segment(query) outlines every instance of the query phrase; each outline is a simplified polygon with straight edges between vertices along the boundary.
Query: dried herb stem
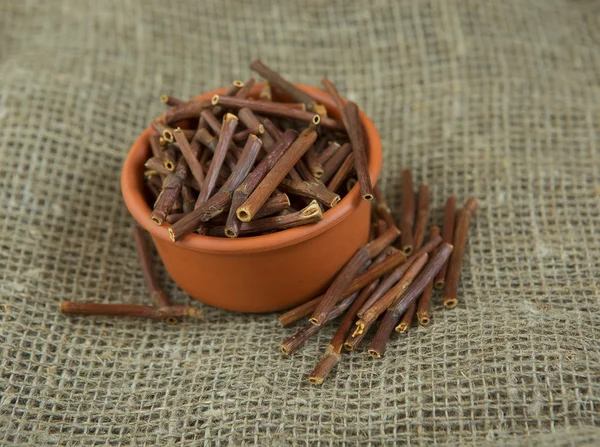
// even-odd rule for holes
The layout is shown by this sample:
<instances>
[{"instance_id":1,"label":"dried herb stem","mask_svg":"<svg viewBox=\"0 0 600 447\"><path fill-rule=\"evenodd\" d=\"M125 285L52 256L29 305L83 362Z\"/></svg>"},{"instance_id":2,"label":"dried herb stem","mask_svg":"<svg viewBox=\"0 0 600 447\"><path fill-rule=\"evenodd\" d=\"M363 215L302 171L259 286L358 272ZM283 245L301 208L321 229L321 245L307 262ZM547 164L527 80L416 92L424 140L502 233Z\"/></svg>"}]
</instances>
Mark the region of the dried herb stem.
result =
<instances>
[{"instance_id":1,"label":"dried herb stem","mask_svg":"<svg viewBox=\"0 0 600 447\"><path fill-rule=\"evenodd\" d=\"M308 381L313 384L321 384L324 379L338 362L344 342L352 327L357 311L364 302L377 286L380 279L376 279L365 287L356 298L347 312L326 349L325 355L317 365L309 376ZM386 252L380 254L373 262L374 265L379 264L390 254L387 249Z\"/></svg>"},{"instance_id":2,"label":"dried herb stem","mask_svg":"<svg viewBox=\"0 0 600 447\"><path fill-rule=\"evenodd\" d=\"M303 328L294 335L282 343L280 348L283 354L289 355L301 348L308 339L322 328L343 314L352 304L358 295L357 291L346 298L330 311L322 325L317 326L307 323L304 328Z\"/></svg>"},{"instance_id":3,"label":"dried herb stem","mask_svg":"<svg viewBox=\"0 0 600 447\"><path fill-rule=\"evenodd\" d=\"M237 91L234 95L227 95L230 96L235 96L235 97L244 99L248 97L251 91L254 86L256 81L254 77L250 77L244 84L242 88Z\"/></svg>"},{"instance_id":4,"label":"dried herb stem","mask_svg":"<svg viewBox=\"0 0 600 447\"><path fill-rule=\"evenodd\" d=\"M144 230L135 224L132 228L132 234L134 239L139 260L141 265L146 287L154 303L159 306L169 306L170 304L168 299L160 287L153 268L152 265L152 256L145 237Z\"/></svg>"},{"instance_id":5,"label":"dried herb stem","mask_svg":"<svg viewBox=\"0 0 600 447\"><path fill-rule=\"evenodd\" d=\"M228 108L237 109L246 107L257 113L270 116L275 116L289 118L318 125L336 130L344 130L343 125L334 119L311 112L299 110L286 106L285 103L280 103L242 99L222 96L218 95L214 95L211 102L215 105L220 105Z\"/></svg>"},{"instance_id":6,"label":"dried herb stem","mask_svg":"<svg viewBox=\"0 0 600 447\"><path fill-rule=\"evenodd\" d=\"M320 221L323 217L322 209L314 199L308 206L299 211L287 214L264 218L242 223L238 231L238 236L241 236L278 230L294 228L300 226ZM215 228L210 234L220 236L224 235L229 236L225 231L225 226Z\"/></svg>"},{"instance_id":7,"label":"dried herb stem","mask_svg":"<svg viewBox=\"0 0 600 447\"><path fill-rule=\"evenodd\" d=\"M285 79L279 74L264 64L259 58L250 62L250 69L256 72L273 86L275 86L296 101L302 103L306 104L309 108L313 109L317 104L316 100L306 93Z\"/></svg>"},{"instance_id":8,"label":"dried herb stem","mask_svg":"<svg viewBox=\"0 0 600 447\"><path fill-rule=\"evenodd\" d=\"M271 152L265 157L260 162L255 168L237 188L233 193L230 209L226 225L225 232L228 237L237 237L241 221L237 218L236 210L243 204L265 177L274 167L288 150L296 139L297 133L293 130L289 129L278 138Z\"/></svg>"},{"instance_id":9,"label":"dried herb stem","mask_svg":"<svg viewBox=\"0 0 600 447\"><path fill-rule=\"evenodd\" d=\"M250 109L246 108L242 108L238 110L238 116L241 122L248 128L261 128L265 129L263 125L255 114ZM261 138L263 141L263 146L266 152L270 152L272 150L275 143L275 139L268 133L261 133Z\"/></svg>"},{"instance_id":10,"label":"dried herb stem","mask_svg":"<svg viewBox=\"0 0 600 447\"><path fill-rule=\"evenodd\" d=\"M380 315L406 291L408 287L427 263L429 256L424 253L416 258L400 279L394 286L362 314L360 318L356 323L356 328L352 336L359 335L367 331L370 326L375 322Z\"/></svg>"},{"instance_id":11,"label":"dried herb stem","mask_svg":"<svg viewBox=\"0 0 600 447\"><path fill-rule=\"evenodd\" d=\"M191 306L168 306L158 307L142 305L122 304L110 304L86 302L68 302L60 302L60 312L73 315L95 315L125 317L135 317L164 320L171 324L176 324L179 318L188 317L198 319L202 317L202 311Z\"/></svg>"},{"instance_id":12,"label":"dried herb stem","mask_svg":"<svg viewBox=\"0 0 600 447\"><path fill-rule=\"evenodd\" d=\"M213 107L210 100L192 100L172 107L165 111L163 118L166 123L170 125L173 125L178 122L187 119L196 119L200 117L202 110Z\"/></svg>"},{"instance_id":13,"label":"dried herb stem","mask_svg":"<svg viewBox=\"0 0 600 447\"><path fill-rule=\"evenodd\" d=\"M457 296L458 292L458 285L462 261L468 236L468 232L472 216L475 212L478 206L478 202L475 198L471 197L467 201L459 213L457 219L453 242L455 248L448 262L448 267L445 281L443 305L450 308L455 307L458 302Z\"/></svg>"},{"instance_id":14,"label":"dried herb stem","mask_svg":"<svg viewBox=\"0 0 600 447\"><path fill-rule=\"evenodd\" d=\"M341 199L339 195L333 192L323 185L315 182L299 181L288 179L283 179L278 187L281 191L298 196L314 199L326 206L330 208L338 204Z\"/></svg>"},{"instance_id":15,"label":"dried herb stem","mask_svg":"<svg viewBox=\"0 0 600 447\"><path fill-rule=\"evenodd\" d=\"M328 184L331 179L337 172L348 156L352 152L352 148L350 144L346 143L340 147L330 159L323 165L323 169L324 173L320 179L324 184Z\"/></svg>"},{"instance_id":16,"label":"dried herb stem","mask_svg":"<svg viewBox=\"0 0 600 447\"><path fill-rule=\"evenodd\" d=\"M355 167L355 153L350 153L346 158L338 170L333 177L329 182L327 186L329 190L334 191L338 190L342 183Z\"/></svg>"},{"instance_id":17,"label":"dried herb stem","mask_svg":"<svg viewBox=\"0 0 600 447\"><path fill-rule=\"evenodd\" d=\"M335 278L325 294L325 298L318 304L309 321L313 324L317 325L322 324L328 314L356 276L362 266L367 262L378 255L390 245L398 236L398 231L395 227L388 230L381 236L370 242L358 249L352 257L344 266Z\"/></svg>"},{"instance_id":18,"label":"dried herb stem","mask_svg":"<svg viewBox=\"0 0 600 447\"><path fill-rule=\"evenodd\" d=\"M164 181L159 195L155 203L151 216L151 220L157 225L161 225L166 217L174 207L174 205L181 192L181 190L188 173L187 165L183 156L178 162L175 170L166 177Z\"/></svg>"},{"instance_id":19,"label":"dried herb stem","mask_svg":"<svg viewBox=\"0 0 600 447\"><path fill-rule=\"evenodd\" d=\"M401 233L400 240L400 247L407 255L411 254L414 248L413 239L413 230L415 215L415 204L413 186L412 173L409 169L405 169L402 175L402 198L400 224L400 229Z\"/></svg>"},{"instance_id":20,"label":"dried herb stem","mask_svg":"<svg viewBox=\"0 0 600 447\"><path fill-rule=\"evenodd\" d=\"M355 160L355 167L360 187L361 195L364 200L373 200L373 189L368 169L367 150L365 143L364 134L360 118L358 106L353 101L349 101L344 104L342 111L342 119L351 143Z\"/></svg>"},{"instance_id":21,"label":"dried herb stem","mask_svg":"<svg viewBox=\"0 0 600 447\"><path fill-rule=\"evenodd\" d=\"M339 149L341 146L338 142L334 141L331 141L325 149L319 154L317 159L318 163L322 165L328 161ZM324 170L323 166L320 167Z\"/></svg>"},{"instance_id":22,"label":"dried herb stem","mask_svg":"<svg viewBox=\"0 0 600 447\"><path fill-rule=\"evenodd\" d=\"M337 89L333 83L327 78L323 77L321 81L322 85L324 86L326 90L331 96L338 110L341 114L344 106L344 102Z\"/></svg>"},{"instance_id":23,"label":"dried herb stem","mask_svg":"<svg viewBox=\"0 0 600 447\"><path fill-rule=\"evenodd\" d=\"M368 354L375 358L380 358L384 354L387 342L389 339L399 318L394 312L386 311L380 323L368 349Z\"/></svg>"},{"instance_id":24,"label":"dried herb stem","mask_svg":"<svg viewBox=\"0 0 600 447\"><path fill-rule=\"evenodd\" d=\"M366 286L374 280L394 269L406 261L406 257L402 251L396 251L391 254L383 261L379 264L373 265L364 272L356 276L352 281L348 287L342 294L338 300L338 302L355 292ZM326 295L323 294L286 312L279 317L280 324L285 327L307 316L311 315Z\"/></svg>"},{"instance_id":25,"label":"dried herb stem","mask_svg":"<svg viewBox=\"0 0 600 447\"><path fill-rule=\"evenodd\" d=\"M375 210L378 216L385 221L388 227L392 227L397 226L391 214L391 210L386 201L382 192L377 185L374 188L374 193L376 204Z\"/></svg>"},{"instance_id":26,"label":"dried herb stem","mask_svg":"<svg viewBox=\"0 0 600 447\"><path fill-rule=\"evenodd\" d=\"M267 80L263 85L259 93L259 99L262 100L268 101L272 101L272 93L270 84Z\"/></svg>"},{"instance_id":27,"label":"dried herb stem","mask_svg":"<svg viewBox=\"0 0 600 447\"><path fill-rule=\"evenodd\" d=\"M238 123L238 119L235 115L227 113L224 118L222 129L218 141L210 166L195 206L198 207L204 203L211 195L215 187L218 176L226 156L229 145Z\"/></svg>"},{"instance_id":28,"label":"dried herb stem","mask_svg":"<svg viewBox=\"0 0 600 447\"><path fill-rule=\"evenodd\" d=\"M432 281L427 285L422 294L419 300L416 313L418 321L421 326L425 326L429 324L430 320L430 306L433 289L434 282ZM440 233L439 227L435 226L430 229L430 239L437 237Z\"/></svg>"},{"instance_id":29,"label":"dried herb stem","mask_svg":"<svg viewBox=\"0 0 600 447\"><path fill-rule=\"evenodd\" d=\"M399 281L414 262L423 254L430 254L441 242L441 238L438 233L438 237L432 237L429 242L407 259L404 263L400 265L391 272L383 279L378 287L375 291L362 306L357 313L359 318L395 285Z\"/></svg>"},{"instance_id":30,"label":"dried herb stem","mask_svg":"<svg viewBox=\"0 0 600 447\"><path fill-rule=\"evenodd\" d=\"M415 251L418 247L419 249L423 242L430 212L429 199L429 188L427 184L422 184L419 189L418 193L416 223L415 221L413 236L413 243Z\"/></svg>"},{"instance_id":31,"label":"dried herb stem","mask_svg":"<svg viewBox=\"0 0 600 447\"><path fill-rule=\"evenodd\" d=\"M247 140L242 156L231 174L225 183L216 194L199 206L176 223L168 230L170 237L174 242L180 239L184 236L196 230L201 223L209 220L222 213L226 208L230 204L233 192L246 178L254 163L262 145L261 139L253 135Z\"/></svg>"},{"instance_id":32,"label":"dried herb stem","mask_svg":"<svg viewBox=\"0 0 600 447\"><path fill-rule=\"evenodd\" d=\"M408 308L401 317L399 325L396 328L396 332L403 333L407 331L411 324L416 310L416 301L413 301Z\"/></svg>"},{"instance_id":33,"label":"dried herb stem","mask_svg":"<svg viewBox=\"0 0 600 447\"><path fill-rule=\"evenodd\" d=\"M266 175L242 205L236 211L238 219L244 222L249 222L281 182L290 170L298 161L315 141L317 135L314 129L308 128L303 131L289 148Z\"/></svg>"},{"instance_id":34,"label":"dried herb stem","mask_svg":"<svg viewBox=\"0 0 600 447\"><path fill-rule=\"evenodd\" d=\"M160 97L160 101L165 104L169 106L175 106L180 105L184 103L184 101L175 97L166 94L162 94Z\"/></svg>"},{"instance_id":35,"label":"dried herb stem","mask_svg":"<svg viewBox=\"0 0 600 447\"><path fill-rule=\"evenodd\" d=\"M203 169L198 160L198 156L200 152L200 141L194 140L191 145L179 127L173 131L174 137L192 175L199 185L203 185L205 178Z\"/></svg>"},{"instance_id":36,"label":"dried herb stem","mask_svg":"<svg viewBox=\"0 0 600 447\"><path fill-rule=\"evenodd\" d=\"M233 135L233 141L236 142L242 142L246 140L251 134L256 135L261 135L264 133L264 126L261 124L259 124L259 127L253 128L247 128L241 131L240 131ZM264 140L265 139L261 136L261 140L262 139Z\"/></svg>"},{"instance_id":37,"label":"dried herb stem","mask_svg":"<svg viewBox=\"0 0 600 447\"><path fill-rule=\"evenodd\" d=\"M447 201L445 206L443 226L442 227L442 238L444 242L449 243L453 242L456 212L456 198L453 194ZM444 287L447 270L448 266L448 262L446 262L436 277L434 284L434 287L441 291Z\"/></svg>"}]
</instances>

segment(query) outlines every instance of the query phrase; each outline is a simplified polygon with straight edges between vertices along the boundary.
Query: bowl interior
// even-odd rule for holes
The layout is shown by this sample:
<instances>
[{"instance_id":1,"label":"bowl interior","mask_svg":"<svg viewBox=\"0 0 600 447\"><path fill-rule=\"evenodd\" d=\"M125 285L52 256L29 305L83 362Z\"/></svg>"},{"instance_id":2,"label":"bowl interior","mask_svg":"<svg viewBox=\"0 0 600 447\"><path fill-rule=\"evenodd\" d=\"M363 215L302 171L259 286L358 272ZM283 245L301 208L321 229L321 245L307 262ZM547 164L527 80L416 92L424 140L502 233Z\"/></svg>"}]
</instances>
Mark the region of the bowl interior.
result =
<instances>
[{"instance_id":1,"label":"bowl interior","mask_svg":"<svg viewBox=\"0 0 600 447\"><path fill-rule=\"evenodd\" d=\"M191 234L176 243L182 248L210 252L226 253L267 251L298 243L323 232L348 215L357 205L361 199L358 184L356 184L337 205L324 213L323 220L315 224L311 224L266 235L229 239ZM143 173L145 162L150 154L149 139L153 129L147 128L133 144L124 162L121 178L121 188L126 205L133 216L140 225L154 236L169 241L168 229L170 226L167 222L160 226L155 225L150 218L151 211L144 197ZM371 120L361 110L360 117L364 131L368 153L369 173L372 183L375 184L379 175L382 163L382 154L379 136ZM330 115L339 119L339 115L328 92L309 86L297 85L302 89L326 106ZM221 89L200 95L195 99L210 99L214 94L223 93L225 89ZM258 83L253 88L251 96L257 97L262 85Z\"/></svg>"}]
</instances>

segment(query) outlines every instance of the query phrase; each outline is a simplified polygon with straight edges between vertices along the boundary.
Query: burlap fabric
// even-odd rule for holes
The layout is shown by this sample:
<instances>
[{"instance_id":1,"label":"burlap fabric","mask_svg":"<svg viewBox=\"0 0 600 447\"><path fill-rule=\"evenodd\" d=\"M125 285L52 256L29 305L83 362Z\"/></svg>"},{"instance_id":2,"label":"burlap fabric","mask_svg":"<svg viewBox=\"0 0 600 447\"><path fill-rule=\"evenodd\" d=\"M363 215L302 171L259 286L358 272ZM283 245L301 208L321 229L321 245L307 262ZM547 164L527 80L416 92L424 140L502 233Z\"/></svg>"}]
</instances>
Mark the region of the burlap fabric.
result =
<instances>
[{"instance_id":1,"label":"burlap fabric","mask_svg":"<svg viewBox=\"0 0 600 447\"><path fill-rule=\"evenodd\" d=\"M6 445L170 445L182 441L187 445L318 445L395 442L416 445L593 445L600 442L599 269L600 247L600 134L600 7L595 1L314 1L110 1L30 2L0 1L0 55L1 313L0 443ZM362 351L347 355L321 388L305 380L334 330L328 328L290 359L279 354L278 343L295 329L281 330L275 315L240 315L205 307L205 320L173 327L148 321L66 317L57 313L59 300L148 303L129 228L132 222L119 193L119 173L125 154L137 135L162 109L157 96L165 91L184 98L248 76L247 62L257 56L298 82L317 84L324 73L371 115L384 142L385 164L380 183L392 205L399 206L399 174L404 167L412 167L417 181L429 181L435 221L440 222L444 200L453 192L461 202L471 193L481 199L464 264L460 306L444 311L436 298L432 325L395 338L383 360L373 361ZM177 303L191 302L161 271L164 285Z\"/></svg>"}]
</instances>

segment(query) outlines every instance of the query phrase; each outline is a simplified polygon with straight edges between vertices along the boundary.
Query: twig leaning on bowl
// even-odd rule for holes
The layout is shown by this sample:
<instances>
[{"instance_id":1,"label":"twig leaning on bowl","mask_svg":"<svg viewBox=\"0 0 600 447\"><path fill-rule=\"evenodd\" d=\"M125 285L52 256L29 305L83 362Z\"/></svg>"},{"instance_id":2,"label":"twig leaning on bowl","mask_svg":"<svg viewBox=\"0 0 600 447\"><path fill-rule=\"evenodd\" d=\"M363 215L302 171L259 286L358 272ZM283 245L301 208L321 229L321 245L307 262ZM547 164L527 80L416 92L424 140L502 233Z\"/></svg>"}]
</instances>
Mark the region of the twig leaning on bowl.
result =
<instances>
[{"instance_id":1,"label":"twig leaning on bowl","mask_svg":"<svg viewBox=\"0 0 600 447\"><path fill-rule=\"evenodd\" d=\"M341 122L329 116L326 108L307 93L297 88L259 60L255 60L249 66L268 82L257 99L248 99L255 78L246 82L234 81L223 94L214 95L210 101L198 100L184 101L165 94L160 99L170 107L157 119L152 122L154 133L150 138L151 156L146 163L145 180L148 194L153 203L150 217L156 225L171 224L167 231L175 243L191 233L230 238L267 233L318 222L328 208L334 207L355 183L359 184L362 199L370 200L374 197L368 171L366 146L357 105L350 101L343 101L335 91ZM273 200L288 203L284 209L269 206Z\"/></svg>"}]
</instances>

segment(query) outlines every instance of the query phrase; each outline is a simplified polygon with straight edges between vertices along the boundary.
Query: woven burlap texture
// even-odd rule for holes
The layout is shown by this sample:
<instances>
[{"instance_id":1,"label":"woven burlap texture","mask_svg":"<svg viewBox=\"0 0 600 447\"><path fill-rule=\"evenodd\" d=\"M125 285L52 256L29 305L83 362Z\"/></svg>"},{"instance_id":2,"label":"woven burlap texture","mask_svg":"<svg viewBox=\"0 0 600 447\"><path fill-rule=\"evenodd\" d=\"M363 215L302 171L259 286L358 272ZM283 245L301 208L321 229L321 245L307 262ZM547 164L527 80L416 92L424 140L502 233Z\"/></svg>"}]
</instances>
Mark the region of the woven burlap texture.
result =
<instances>
[{"instance_id":1,"label":"woven burlap texture","mask_svg":"<svg viewBox=\"0 0 600 447\"><path fill-rule=\"evenodd\" d=\"M591 445L600 442L599 268L600 250L600 106L600 5L584 0L431 1L170 1L5 1L0 2L0 71L1 311L0 445L173 445L319 445L398 442L413 445ZM165 91L184 98L249 76L248 62L258 56L293 80L314 85L326 74L371 116L382 137L385 161L380 183L391 205L398 211L400 170L411 166L416 181L430 184L434 222L440 222L446 196L456 194L461 204L471 194L481 200L466 253L458 308L445 311L436 295L431 326L394 337L384 359L373 361L361 350L346 356L320 388L305 381L334 330L328 327L290 358L281 355L277 345L297 328L280 329L276 315L240 315L204 306L205 320L171 327L156 321L66 317L58 312L59 300L149 303L129 229L132 222L119 191L120 166L134 138L163 110L157 98ZM177 304L193 302L161 270L161 282Z\"/></svg>"}]
</instances>

